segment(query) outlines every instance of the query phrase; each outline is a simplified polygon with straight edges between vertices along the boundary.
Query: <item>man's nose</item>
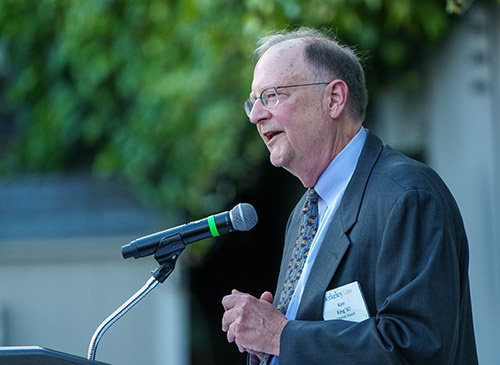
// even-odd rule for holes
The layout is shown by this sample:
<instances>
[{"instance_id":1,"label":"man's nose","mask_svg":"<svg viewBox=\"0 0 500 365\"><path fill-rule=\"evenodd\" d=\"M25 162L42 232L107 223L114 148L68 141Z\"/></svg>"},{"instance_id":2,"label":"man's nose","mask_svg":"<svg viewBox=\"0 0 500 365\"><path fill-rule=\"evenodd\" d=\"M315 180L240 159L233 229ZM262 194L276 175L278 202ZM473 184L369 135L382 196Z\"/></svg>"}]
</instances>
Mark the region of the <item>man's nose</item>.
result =
<instances>
[{"instance_id":1,"label":"man's nose","mask_svg":"<svg viewBox=\"0 0 500 365\"><path fill-rule=\"evenodd\" d=\"M258 97L253 106L249 116L250 122L254 124L257 124L270 118L270 113L269 109L265 107L260 99Z\"/></svg>"}]
</instances>

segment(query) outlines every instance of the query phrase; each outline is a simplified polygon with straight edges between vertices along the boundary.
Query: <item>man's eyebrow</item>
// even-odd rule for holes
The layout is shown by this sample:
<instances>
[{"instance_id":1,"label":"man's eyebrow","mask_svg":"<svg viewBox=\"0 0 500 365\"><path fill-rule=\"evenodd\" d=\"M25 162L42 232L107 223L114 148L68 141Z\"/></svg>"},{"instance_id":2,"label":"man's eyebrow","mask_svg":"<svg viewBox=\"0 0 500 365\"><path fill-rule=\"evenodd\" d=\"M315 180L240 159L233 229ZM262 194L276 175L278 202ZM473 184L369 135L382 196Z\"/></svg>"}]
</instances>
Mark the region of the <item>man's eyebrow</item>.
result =
<instances>
[{"instance_id":1,"label":"man's eyebrow","mask_svg":"<svg viewBox=\"0 0 500 365\"><path fill-rule=\"evenodd\" d=\"M258 98L264 89L262 89L262 91L257 95L252 92L250 92L249 96L252 98Z\"/></svg>"},{"instance_id":2,"label":"man's eyebrow","mask_svg":"<svg viewBox=\"0 0 500 365\"><path fill-rule=\"evenodd\" d=\"M260 96L262 93L264 91L268 89L270 89L275 87L277 86L267 86L263 87L258 95ZM252 95L256 95L252 93L254 92L250 92L250 97L258 98L258 96L254 96Z\"/></svg>"}]
</instances>

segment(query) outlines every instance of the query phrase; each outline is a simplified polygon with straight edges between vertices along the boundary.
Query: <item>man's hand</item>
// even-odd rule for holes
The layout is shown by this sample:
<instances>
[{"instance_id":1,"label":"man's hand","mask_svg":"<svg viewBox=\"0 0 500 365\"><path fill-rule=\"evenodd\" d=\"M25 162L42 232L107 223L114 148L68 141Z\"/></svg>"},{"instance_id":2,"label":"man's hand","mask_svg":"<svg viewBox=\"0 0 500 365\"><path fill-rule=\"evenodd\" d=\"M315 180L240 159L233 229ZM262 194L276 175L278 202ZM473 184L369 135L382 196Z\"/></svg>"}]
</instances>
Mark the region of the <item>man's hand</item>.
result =
<instances>
[{"instance_id":1,"label":"man's hand","mask_svg":"<svg viewBox=\"0 0 500 365\"><path fill-rule=\"evenodd\" d=\"M234 289L230 295L224 297L222 301L225 311L222 321L222 330L227 332L227 338L230 343L235 342L240 352L246 351L256 355L261 358L263 353L268 353L274 355L279 355L280 341L281 332L288 321L285 316L272 305L273 295L269 292L264 292L259 299L248 294L240 292Z\"/></svg>"}]
</instances>

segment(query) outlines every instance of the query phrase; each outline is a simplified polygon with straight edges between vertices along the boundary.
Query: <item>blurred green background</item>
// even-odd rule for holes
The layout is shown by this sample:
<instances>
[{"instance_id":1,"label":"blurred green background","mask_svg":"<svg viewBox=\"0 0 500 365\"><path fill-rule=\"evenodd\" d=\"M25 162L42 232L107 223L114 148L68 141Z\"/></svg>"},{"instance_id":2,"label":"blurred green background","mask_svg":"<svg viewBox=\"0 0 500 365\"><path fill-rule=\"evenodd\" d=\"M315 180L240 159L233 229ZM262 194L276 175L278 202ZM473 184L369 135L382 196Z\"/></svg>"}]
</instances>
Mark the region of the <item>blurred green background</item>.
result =
<instances>
[{"instance_id":1,"label":"blurred green background","mask_svg":"<svg viewBox=\"0 0 500 365\"><path fill-rule=\"evenodd\" d=\"M143 202L165 214L174 210L188 221L228 209L240 201L252 202L259 214L259 227L251 234L238 234L236 246L227 238L190 247L189 253L192 317L197 329L192 332L192 363L230 363L234 359L243 362L234 345L227 344L220 329L221 297L235 287L257 294L274 286L281 249L280 245L267 246L259 242L280 242L286 217L301 189L296 180L269 165L267 150L241 107L249 92L255 58L251 55L256 40L274 30L307 26L330 29L345 43L356 48L364 63L370 95L396 82L409 89L418 89L420 56L434 47L466 4L462 1L430 0L140 0L1 0L0 5L0 178L7 178L27 174L54 172L85 172L101 179L118 179L132 186L135 193ZM234 257L246 257L244 264Z\"/></svg>"},{"instance_id":2,"label":"blurred green background","mask_svg":"<svg viewBox=\"0 0 500 365\"><path fill-rule=\"evenodd\" d=\"M272 30L303 25L332 29L346 44L355 46L364 60L371 92L398 77L405 78L409 86L418 81L415 73L419 54L434 43L445 31L450 21L445 0L335 0L184 0L180 1L148 0L138 1L82 0L2 0L0 4L2 133L0 174L81 169L103 176L120 175L135 185L138 193L171 209L175 207L194 215L206 214L226 207L241 190L260 183L259 165L267 159L267 152L240 106L249 93L254 62L251 53L257 39Z\"/></svg>"}]
</instances>

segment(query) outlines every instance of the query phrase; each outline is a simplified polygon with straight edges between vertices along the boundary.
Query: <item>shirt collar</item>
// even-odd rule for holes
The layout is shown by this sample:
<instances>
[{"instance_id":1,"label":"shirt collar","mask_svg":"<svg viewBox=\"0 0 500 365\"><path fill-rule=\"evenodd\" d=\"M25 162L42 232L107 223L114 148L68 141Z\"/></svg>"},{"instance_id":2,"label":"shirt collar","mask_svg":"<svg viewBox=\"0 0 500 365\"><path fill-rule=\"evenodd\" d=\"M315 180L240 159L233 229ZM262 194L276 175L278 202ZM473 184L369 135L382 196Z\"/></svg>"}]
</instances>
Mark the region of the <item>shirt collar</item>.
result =
<instances>
[{"instance_id":1,"label":"shirt collar","mask_svg":"<svg viewBox=\"0 0 500 365\"><path fill-rule=\"evenodd\" d=\"M335 158L324 171L319 178L314 188L321 199L325 202L327 207L331 205L337 195L347 184L354 172L358 160L365 142L367 133L365 129L362 126L360 130L357 134L339 154Z\"/></svg>"}]
</instances>

